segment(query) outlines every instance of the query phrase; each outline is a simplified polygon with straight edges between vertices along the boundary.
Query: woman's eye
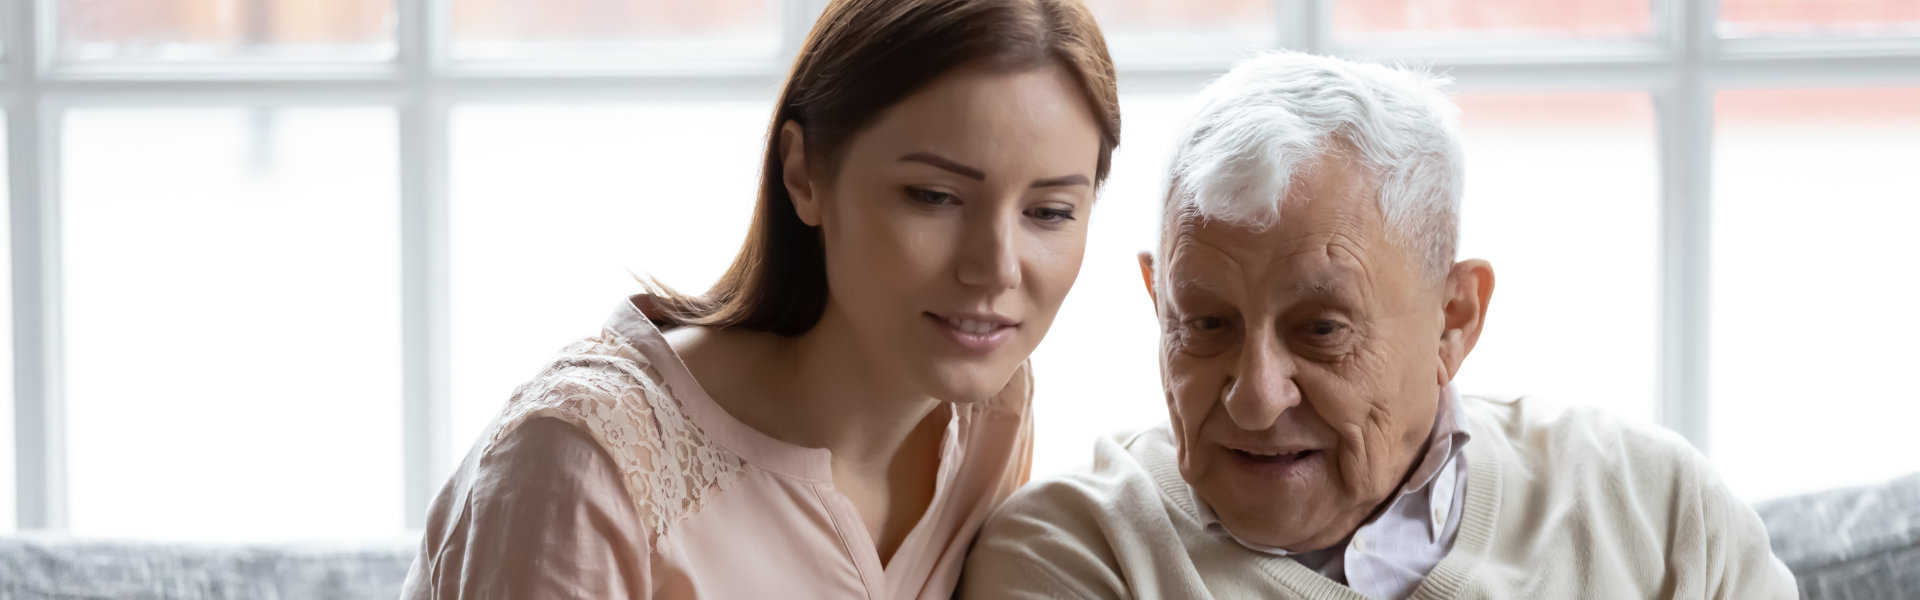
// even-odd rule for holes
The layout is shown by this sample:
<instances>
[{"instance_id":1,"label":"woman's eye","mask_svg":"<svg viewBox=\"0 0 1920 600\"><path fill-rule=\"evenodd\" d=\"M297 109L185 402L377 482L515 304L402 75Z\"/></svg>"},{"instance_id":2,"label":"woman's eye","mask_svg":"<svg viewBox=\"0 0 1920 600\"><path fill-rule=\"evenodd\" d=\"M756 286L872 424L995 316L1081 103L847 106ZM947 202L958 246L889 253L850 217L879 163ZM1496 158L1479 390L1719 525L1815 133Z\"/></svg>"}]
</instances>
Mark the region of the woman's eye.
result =
<instances>
[{"instance_id":1,"label":"woman's eye","mask_svg":"<svg viewBox=\"0 0 1920 600\"><path fill-rule=\"evenodd\" d=\"M1225 325L1224 320L1218 317L1198 317L1189 321L1191 327L1196 330L1205 331L1217 330Z\"/></svg>"},{"instance_id":2,"label":"woman's eye","mask_svg":"<svg viewBox=\"0 0 1920 600\"><path fill-rule=\"evenodd\" d=\"M1057 224L1076 219L1072 209L1068 208L1044 207L1037 207L1027 211L1027 216L1049 224Z\"/></svg>"},{"instance_id":3,"label":"woman's eye","mask_svg":"<svg viewBox=\"0 0 1920 600\"><path fill-rule=\"evenodd\" d=\"M922 188L906 188L911 199L917 203L930 206L937 206L957 203L957 198L948 193Z\"/></svg>"}]
</instances>

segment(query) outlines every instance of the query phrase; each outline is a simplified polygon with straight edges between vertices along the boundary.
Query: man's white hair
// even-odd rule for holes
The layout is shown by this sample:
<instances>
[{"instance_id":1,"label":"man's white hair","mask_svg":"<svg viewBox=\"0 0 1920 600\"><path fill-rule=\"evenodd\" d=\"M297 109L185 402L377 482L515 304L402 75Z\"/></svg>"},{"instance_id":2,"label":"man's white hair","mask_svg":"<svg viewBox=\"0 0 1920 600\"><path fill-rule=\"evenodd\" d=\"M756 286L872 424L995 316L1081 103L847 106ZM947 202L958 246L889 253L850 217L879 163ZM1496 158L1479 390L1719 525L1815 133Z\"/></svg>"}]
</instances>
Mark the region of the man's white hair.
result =
<instances>
[{"instance_id":1,"label":"man's white hair","mask_svg":"<svg viewBox=\"0 0 1920 600\"><path fill-rule=\"evenodd\" d=\"M1199 107L1184 130L1169 171L1171 188L1163 216L1163 237L1177 220L1187 218L1216 219L1265 229L1276 224L1290 185L1324 156L1343 154L1378 184L1378 203L1390 232L1432 274L1444 276L1455 258L1464 161L1457 127L1458 110L1443 91L1452 80L1422 71L1291 52L1270 52L1243 61L1201 91Z\"/></svg>"}]
</instances>

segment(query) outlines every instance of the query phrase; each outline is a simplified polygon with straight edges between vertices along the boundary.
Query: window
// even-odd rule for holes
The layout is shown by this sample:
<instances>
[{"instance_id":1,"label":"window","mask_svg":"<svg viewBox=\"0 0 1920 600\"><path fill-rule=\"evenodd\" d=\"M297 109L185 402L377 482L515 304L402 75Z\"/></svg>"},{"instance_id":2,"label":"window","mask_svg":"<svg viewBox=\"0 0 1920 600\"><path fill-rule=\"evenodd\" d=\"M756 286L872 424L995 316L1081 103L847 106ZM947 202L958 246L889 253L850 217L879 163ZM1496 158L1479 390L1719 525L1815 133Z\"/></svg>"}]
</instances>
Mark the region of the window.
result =
<instances>
[{"instance_id":1,"label":"window","mask_svg":"<svg viewBox=\"0 0 1920 600\"><path fill-rule=\"evenodd\" d=\"M451 318L452 428L450 456L463 456L515 387L540 370L558 349L595 331L619 300L642 289L634 276L651 276L679 290L704 291L734 259L754 206L769 97L731 101L578 106L555 105L474 106L455 109L451 129Z\"/></svg>"},{"instance_id":2,"label":"window","mask_svg":"<svg viewBox=\"0 0 1920 600\"><path fill-rule=\"evenodd\" d=\"M1240 54L1251 48L1270 47L1276 40L1274 3L1265 0L1100 0L1088 3L1109 42L1110 52L1119 60L1150 62L1177 60L1215 60Z\"/></svg>"},{"instance_id":3,"label":"window","mask_svg":"<svg viewBox=\"0 0 1920 600\"><path fill-rule=\"evenodd\" d=\"M1920 3L1909 0L1856 0L1834 1L1806 0L1720 0L1718 31L1726 37L1817 37L1821 36L1864 37L1911 36L1920 34Z\"/></svg>"},{"instance_id":4,"label":"window","mask_svg":"<svg viewBox=\"0 0 1920 600\"><path fill-rule=\"evenodd\" d=\"M1538 39L1630 39L1651 37L1654 27L1652 0L1577 0L1547 3L1518 0L1348 0L1333 3L1335 32L1343 42L1397 40L1402 42L1461 43L1473 38Z\"/></svg>"},{"instance_id":5,"label":"window","mask_svg":"<svg viewBox=\"0 0 1920 600\"><path fill-rule=\"evenodd\" d=\"M55 56L71 62L280 60L319 61L392 59L395 49L393 23L395 0L251 0L218 2L209 0L58 0L50 4L58 24Z\"/></svg>"},{"instance_id":6,"label":"window","mask_svg":"<svg viewBox=\"0 0 1920 600\"><path fill-rule=\"evenodd\" d=\"M72 109L62 121L67 435L71 530L87 535L192 538L372 536L400 529L400 498L399 239L394 114L387 108L220 108Z\"/></svg>"},{"instance_id":7,"label":"window","mask_svg":"<svg viewBox=\"0 0 1920 600\"><path fill-rule=\"evenodd\" d=\"M15 504L16 495L13 384L13 357L14 343L11 318L0 322L0 340L5 343L0 349L0 390L0 425L0 533L12 532L15 528L17 512ZM11 217L0 218L0 233L0 254L11 256ZM0 146L0 183L10 184L7 170L9 165L6 148ZM11 295L0 297L0 306L6 307L8 315L12 313ZM8 282L12 282L11 259L0 270ZM0 139L6 136L5 126L0 124Z\"/></svg>"},{"instance_id":8,"label":"window","mask_svg":"<svg viewBox=\"0 0 1920 600\"><path fill-rule=\"evenodd\" d=\"M1920 312L1919 241L1912 228L1920 219L1920 88L1745 90L1719 92L1716 99L1712 322L1711 397L1716 455L1730 485L1761 498L1839 486L1867 484L1920 469L1909 425L1920 420L1920 400L1907 375L1920 360Z\"/></svg>"},{"instance_id":9,"label":"window","mask_svg":"<svg viewBox=\"0 0 1920 600\"><path fill-rule=\"evenodd\" d=\"M694 3L677 0L567 0L536 2L524 0L448 0L452 56L463 59L520 60L535 58L565 58L576 62L585 61L684 58L694 56L772 59L779 47L780 6L778 0L708 0Z\"/></svg>"},{"instance_id":10,"label":"window","mask_svg":"<svg viewBox=\"0 0 1920 600\"><path fill-rule=\"evenodd\" d=\"M9 117L4 156L13 214L36 218L7 226L8 322L9 407L0 418L0 525L118 537L272 539L396 537L419 525L432 495L508 395L561 345L592 332L640 274L688 291L705 288L730 261L752 209L770 101L823 0L24 0L0 4L0 94ZM1500 278L1488 328L1457 382L1464 392L1531 393L1673 428L1708 450L1739 494L1756 499L1871 481L1918 469L1898 430L1920 401L1897 377L1912 362L1920 283L1905 266L1920 250L1900 228L1918 218L1920 146L1920 16L1911 0L1584 0L1545 4L1520 0L1088 0L1118 61L1125 129L1110 181L1094 211L1083 271L1035 361L1038 476L1086 463L1094 436L1163 421L1155 327L1134 258L1152 243L1172 140L1199 86L1249 52L1275 47L1431 65L1456 77L1469 165L1461 254L1491 259Z\"/></svg>"},{"instance_id":11,"label":"window","mask_svg":"<svg viewBox=\"0 0 1920 600\"><path fill-rule=\"evenodd\" d=\"M1657 410L1659 173L1652 101L1641 93L1604 94L1470 94L1458 96L1468 161L1459 256L1488 259L1496 272L1495 292L1482 338L1460 372L1456 385L1464 392L1524 394L1605 407L1622 416L1653 423Z\"/></svg>"}]
</instances>

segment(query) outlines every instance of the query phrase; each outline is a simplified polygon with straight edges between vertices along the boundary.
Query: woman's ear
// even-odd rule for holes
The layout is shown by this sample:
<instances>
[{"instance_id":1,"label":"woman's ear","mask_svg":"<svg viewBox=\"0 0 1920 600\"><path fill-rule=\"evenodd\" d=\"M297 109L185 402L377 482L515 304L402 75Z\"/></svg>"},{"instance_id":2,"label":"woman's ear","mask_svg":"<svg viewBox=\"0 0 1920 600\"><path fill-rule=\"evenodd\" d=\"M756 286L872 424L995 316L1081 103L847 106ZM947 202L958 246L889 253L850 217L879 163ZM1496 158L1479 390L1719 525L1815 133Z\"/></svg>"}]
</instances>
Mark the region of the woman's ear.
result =
<instances>
[{"instance_id":1,"label":"woman's ear","mask_svg":"<svg viewBox=\"0 0 1920 600\"><path fill-rule=\"evenodd\" d=\"M778 140L781 165L781 177L798 218L808 226L819 227L821 211L808 170L803 130L796 121L788 120L781 127Z\"/></svg>"}]
</instances>

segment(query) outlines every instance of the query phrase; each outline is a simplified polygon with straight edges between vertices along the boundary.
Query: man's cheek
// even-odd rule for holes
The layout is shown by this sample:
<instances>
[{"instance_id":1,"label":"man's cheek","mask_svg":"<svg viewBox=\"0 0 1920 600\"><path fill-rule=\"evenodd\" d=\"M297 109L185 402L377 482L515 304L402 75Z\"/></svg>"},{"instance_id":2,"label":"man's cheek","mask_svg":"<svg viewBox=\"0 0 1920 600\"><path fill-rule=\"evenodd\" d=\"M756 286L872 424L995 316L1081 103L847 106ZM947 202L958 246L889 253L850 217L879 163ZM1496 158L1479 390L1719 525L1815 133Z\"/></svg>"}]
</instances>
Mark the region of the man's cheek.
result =
<instances>
[{"instance_id":1,"label":"man's cheek","mask_svg":"<svg viewBox=\"0 0 1920 600\"><path fill-rule=\"evenodd\" d=\"M1170 400L1172 411L1178 419L1190 426L1197 427L1201 416L1205 415L1214 395L1209 393L1204 378L1192 375L1194 369L1175 366L1175 373L1185 373L1173 376L1170 387L1171 393Z\"/></svg>"}]
</instances>

